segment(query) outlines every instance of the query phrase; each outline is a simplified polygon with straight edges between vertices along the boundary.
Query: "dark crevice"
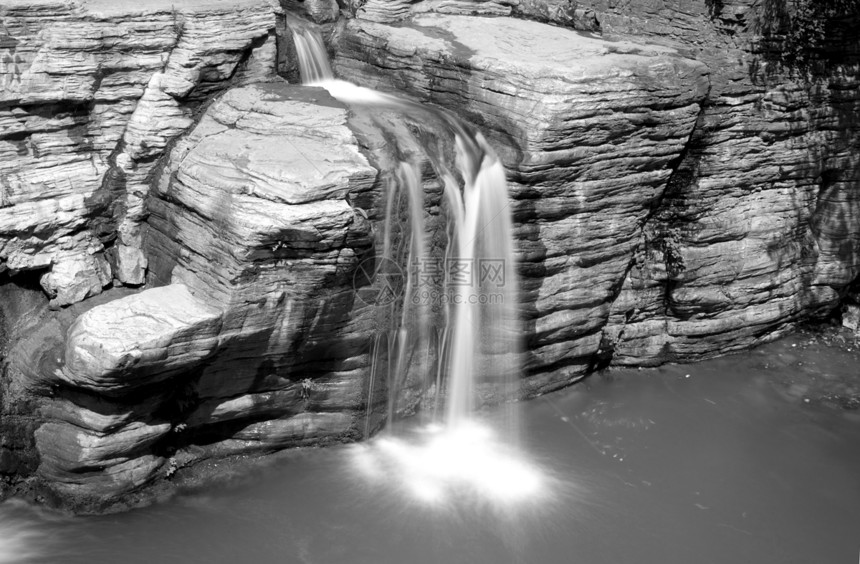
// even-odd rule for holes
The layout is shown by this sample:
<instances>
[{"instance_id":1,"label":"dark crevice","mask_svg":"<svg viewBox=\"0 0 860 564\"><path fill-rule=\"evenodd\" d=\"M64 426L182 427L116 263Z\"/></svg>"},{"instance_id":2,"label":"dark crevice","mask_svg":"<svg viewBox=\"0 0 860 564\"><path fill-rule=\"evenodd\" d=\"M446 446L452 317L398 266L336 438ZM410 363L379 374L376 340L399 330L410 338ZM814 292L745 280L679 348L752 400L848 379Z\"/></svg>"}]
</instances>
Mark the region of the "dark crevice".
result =
<instances>
[{"instance_id":1,"label":"dark crevice","mask_svg":"<svg viewBox=\"0 0 860 564\"><path fill-rule=\"evenodd\" d=\"M667 273L663 296L664 313L667 317L671 315L671 296L678 283L677 278L685 269L679 247L680 231L671 224L678 220L678 211L674 209L686 189L696 179L696 170L700 152L707 145L704 124L710 93L710 83L709 89L701 103L697 119L679 155L666 166L672 170L664 190L652 201L649 211L640 224L640 242L634 247L629 261L622 275L611 288L609 301L610 305L617 300L626 282L634 268L646 266L648 259L647 255L654 250L661 253ZM623 327L616 335L608 335L604 327L599 348L592 361L594 371L611 365L615 350L615 345L623 339L624 331ZM655 237L649 238L648 230L653 228ZM630 315L625 315L625 323L629 321Z\"/></svg>"},{"instance_id":2,"label":"dark crevice","mask_svg":"<svg viewBox=\"0 0 860 564\"><path fill-rule=\"evenodd\" d=\"M672 294L680 282L679 278L686 269L680 247L682 234L678 226L684 219L685 205L684 194L698 176L699 161L703 150L708 144L708 132L705 126L705 117L709 106L710 84L709 89L700 106L700 110L694 126L679 156L669 164L673 171L667 181L666 188L655 202L642 225L643 241L643 250L646 254L653 250L659 252L662 256L667 276L663 295L664 315L669 316L678 316L672 307ZM654 228L653 237L649 239L649 228Z\"/></svg>"}]
</instances>

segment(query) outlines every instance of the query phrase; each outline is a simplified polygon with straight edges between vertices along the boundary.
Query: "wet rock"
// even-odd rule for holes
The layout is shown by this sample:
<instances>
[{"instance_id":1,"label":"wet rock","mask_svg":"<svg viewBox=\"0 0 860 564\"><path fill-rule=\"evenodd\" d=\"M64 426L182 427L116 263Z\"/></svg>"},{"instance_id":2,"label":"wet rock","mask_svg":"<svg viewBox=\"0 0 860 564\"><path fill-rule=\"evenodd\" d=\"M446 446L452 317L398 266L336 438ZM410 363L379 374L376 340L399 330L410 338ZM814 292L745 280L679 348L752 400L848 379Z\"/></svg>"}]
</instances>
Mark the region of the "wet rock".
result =
<instances>
[{"instance_id":1,"label":"wet rock","mask_svg":"<svg viewBox=\"0 0 860 564\"><path fill-rule=\"evenodd\" d=\"M85 471L67 471L61 465L45 464L39 468L39 475L48 481L50 490L74 501L75 507L84 512L92 512L111 507L111 503L124 503L124 496L140 488L152 480L165 463L165 458L149 454L145 454L122 462Z\"/></svg>"},{"instance_id":2,"label":"wet rock","mask_svg":"<svg viewBox=\"0 0 860 564\"><path fill-rule=\"evenodd\" d=\"M260 443L260 446L281 447L291 444L305 442L315 439L329 438L344 434L354 426L354 416L346 413L329 413L307 412L294 417L282 419L277 419L249 425L234 435L234 439L240 441L252 441Z\"/></svg>"},{"instance_id":3,"label":"wet rock","mask_svg":"<svg viewBox=\"0 0 860 564\"><path fill-rule=\"evenodd\" d=\"M362 395L365 370L355 370L351 372L343 372L326 378L306 379L300 382L276 378L265 381L252 382L244 378L239 378L237 384L245 383L245 389L274 388L276 390L242 394L235 396L204 399L183 422L191 429L236 420L268 419L297 414L306 411L324 410L332 412L341 411L357 411L363 408L365 399ZM201 397L205 398L206 393L225 395L240 388L235 385L230 388L197 390Z\"/></svg>"},{"instance_id":4,"label":"wet rock","mask_svg":"<svg viewBox=\"0 0 860 564\"><path fill-rule=\"evenodd\" d=\"M304 406L304 401L299 385L295 385L291 389L242 395L237 397L224 399L220 398L204 401L186 418L185 423L190 429L240 419L253 419L278 417L290 413L301 412Z\"/></svg>"}]
</instances>

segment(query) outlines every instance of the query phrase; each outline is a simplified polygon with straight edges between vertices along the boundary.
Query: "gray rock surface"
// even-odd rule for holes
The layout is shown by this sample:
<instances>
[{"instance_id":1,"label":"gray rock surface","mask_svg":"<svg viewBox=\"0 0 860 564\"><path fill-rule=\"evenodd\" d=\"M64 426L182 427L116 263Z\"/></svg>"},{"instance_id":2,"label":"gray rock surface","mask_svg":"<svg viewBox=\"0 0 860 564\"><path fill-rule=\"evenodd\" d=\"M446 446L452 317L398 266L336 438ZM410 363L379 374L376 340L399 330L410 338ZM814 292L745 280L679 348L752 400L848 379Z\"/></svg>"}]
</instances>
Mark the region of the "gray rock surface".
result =
<instances>
[{"instance_id":1,"label":"gray rock surface","mask_svg":"<svg viewBox=\"0 0 860 564\"><path fill-rule=\"evenodd\" d=\"M143 284L145 260L140 251L140 222L144 215L143 200L148 190L147 178L166 144L189 126L193 109L207 97L230 84L267 79L275 74L275 27L280 8L265 0L168 2L155 0L137 3L88 0L69 2L11 0L0 7L2 45L0 56L0 271L48 270L41 282L57 307L72 304L100 292L114 277L127 284ZM110 225L119 222L118 236ZM106 257L105 244L114 246Z\"/></svg>"},{"instance_id":2,"label":"gray rock surface","mask_svg":"<svg viewBox=\"0 0 860 564\"><path fill-rule=\"evenodd\" d=\"M508 170L524 274L524 301L529 315L530 357L528 368L538 376L525 384L529 394L555 387L581 376L598 350L612 305L642 235L642 227L659 201L672 174L672 162L679 160L698 119L709 85L707 68L667 47L623 41L611 42L530 21L427 14L413 17L410 25L392 26L358 20L351 21L344 32L336 65L339 72L357 82L402 89L422 98L457 110L479 125L501 152Z\"/></svg>"},{"instance_id":3,"label":"gray rock surface","mask_svg":"<svg viewBox=\"0 0 860 564\"><path fill-rule=\"evenodd\" d=\"M175 146L158 181L157 196L150 201L146 249L150 257L152 283L184 283L199 297L225 309L218 362L205 367L196 387L200 397L231 397L251 390L265 391L270 375L277 387L292 386L287 365L296 363L301 342L306 348L317 339L332 340L338 327L346 321L353 299L352 270L358 250L369 245L369 224L346 202L349 192L369 190L378 174L361 153L351 130L347 126L347 111L324 91L270 84L231 90L211 107L193 131ZM244 370L248 358L254 358L260 371Z\"/></svg>"},{"instance_id":4,"label":"gray rock surface","mask_svg":"<svg viewBox=\"0 0 860 564\"><path fill-rule=\"evenodd\" d=\"M173 146L156 181L144 240L151 276L149 289L98 305L79 315L65 333L63 354L48 377L57 391L41 407L42 424L34 435L40 459L39 474L57 492L93 500L131 490L159 476L170 476L180 459L249 453L356 436L363 381L363 358L347 353L338 374L335 335L343 337L353 299L352 272L358 250L369 247L369 224L346 202L349 192L369 190L378 172L368 164L347 124L347 111L322 91L271 83L230 90L209 107L193 129ZM190 455L183 446L201 440L209 446ZM306 381L313 370L327 372L310 384Z\"/></svg>"},{"instance_id":5,"label":"gray rock surface","mask_svg":"<svg viewBox=\"0 0 860 564\"><path fill-rule=\"evenodd\" d=\"M462 113L492 136L510 171L527 299L533 392L549 389L600 364L652 364L673 360L692 360L745 348L786 333L798 321L831 311L858 272L858 231L854 222L860 166L856 150L860 104L856 60L826 76L798 80L755 49L756 10L751 2L726 2L718 15L702 2L647 1L633 5L599 1L572 2L549 0L499 2L517 15L580 29L596 29L580 19L586 10L598 21L604 39L522 21L429 15L425 12L449 12L453 3L369 2L363 8L370 16L349 21L338 45L337 71L353 81L401 91ZM487 2L460 2L484 10Z\"/></svg>"},{"instance_id":6,"label":"gray rock surface","mask_svg":"<svg viewBox=\"0 0 860 564\"><path fill-rule=\"evenodd\" d=\"M213 353L219 344L218 337L221 327L222 311L196 298L181 283L169 286L150 289L128 297L115 300L87 311L77 319L68 332L63 367L58 375L65 383L103 395L126 395L142 387L159 383L202 362Z\"/></svg>"}]
</instances>

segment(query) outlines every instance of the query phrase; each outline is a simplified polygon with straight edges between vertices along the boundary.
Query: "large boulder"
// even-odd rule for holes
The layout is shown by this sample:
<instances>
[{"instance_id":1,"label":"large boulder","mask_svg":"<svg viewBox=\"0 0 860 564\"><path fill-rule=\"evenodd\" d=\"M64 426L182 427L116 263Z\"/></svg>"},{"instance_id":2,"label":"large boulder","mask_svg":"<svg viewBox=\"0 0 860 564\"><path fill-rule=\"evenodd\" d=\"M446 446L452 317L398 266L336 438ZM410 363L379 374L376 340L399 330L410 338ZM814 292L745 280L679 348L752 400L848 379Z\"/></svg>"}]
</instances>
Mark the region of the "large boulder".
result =
<instances>
[{"instance_id":1,"label":"large boulder","mask_svg":"<svg viewBox=\"0 0 860 564\"><path fill-rule=\"evenodd\" d=\"M178 284L148 290L132 296L115 300L80 315L67 335L64 367L57 375L68 384L104 395L126 395L142 387L152 386L203 361L215 351L221 326L222 311L192 296L184 286Z\"/></svg>"},{"instance_id":2,"label":"large boulder","mask_svg":"<svg viewBox=\"0 0 860 564\"><path fill-rule=\"evenodd\" d=\"M53 375L64 390L41 402L40 415L44 422L35 432L35 445L40 457L39 475L52 483L52 488L79 499L103 498L130 490L145 483L164 462L163 450L155 455L152 448L174 428L167 407L177 394L169 388L178 384L170 378L182 375L215 351L222 312L196 299L182 285L174 285L116 299L83 312L66 332L65 353Z\"/></svg>"},{"instance_id":3,"label":"large boulder","mask_svg":"<svg viewBox=\"0 0 860 564\"><path fill-rule=\"evenodd\" d=\"M155 196L150 201L146 242L153 284L183 283L197 296L225 310L219 360L204 369L198 385L200 397L231 397L247 391L266 391L293 384L289 373L278 370L298 362L297 354L307 362L324 343L348 318L353 300L352 269L359 253L370 245L369 224L348 202L348 194L370 190L378 174L362 154L352 131L347 125L348 111L322 90L294 87L283 83L251 86L230 91L210 107L194 130L174 147L159 178ZM247 369L248 358L255 358L262 373Z\"/></svg>"}]
</instances>

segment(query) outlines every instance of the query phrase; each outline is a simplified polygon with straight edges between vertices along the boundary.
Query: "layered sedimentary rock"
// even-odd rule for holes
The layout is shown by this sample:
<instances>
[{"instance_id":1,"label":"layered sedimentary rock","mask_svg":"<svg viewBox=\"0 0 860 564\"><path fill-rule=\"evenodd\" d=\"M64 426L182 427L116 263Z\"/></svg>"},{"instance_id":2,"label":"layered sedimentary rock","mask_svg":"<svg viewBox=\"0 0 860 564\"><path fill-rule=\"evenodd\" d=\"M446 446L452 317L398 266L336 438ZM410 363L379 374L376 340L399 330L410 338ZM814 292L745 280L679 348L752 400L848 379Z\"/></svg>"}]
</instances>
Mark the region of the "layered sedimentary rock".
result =
<instances>
[{"instance_id":1,"label":"layered sedimentary rock","mask_svg":"<svg viewBox=\"0 0 860 564\"><path fill-rule=\"evenodd\" d=\"M645 358L691 358L743 348L785 332L795 321L832 310L858 273L859 233L855 223L860 165L857 151L860 102L856 42L842 41L838 64L818 69L792 68L776 53L762 52L760 33L774 16L755 3L740 0L718 3L645 2L631 10L620 10L607 1L579 2L595 11L605 33L642 35L654 40L679 45L711 68L711 90L696 129L659 210L644 231L643 245L615 307L606 345L619 363L638 364Z\"/></svg>"},{"instance_id":2,"label":"layered sedimentary rock","mask_svg":"<svg viewBox=\"0 0 860 564\"><path fill-rule=\"evenodd\" d=\"M96 498L137 487L160 472L173 472L179 459L188 463L187 443L209 445L195 450L195 457L257 452L356 434L356 411L361 404L363 356L327 340L346 326L353 298L352 264L369 244L369 225L347 202L347 194L369 190L378 175L359 151L347 122L347 112L322 90L308 91L281 83L232 89L211 106L189 134L174 145L156 180L145 240L152 288L93 308L79 316L68 331L63 357L54 373L60 390L41 412L47 420L36 432L36 445L42 461L38 471L57 491ZM316 360L328 373L309 384L311 366Z\"/></svg>"},{"instance_id":3,"label":"layered sedimentary rock","mask_svg":"<svg viewBox=\"0 0 860 564\"><path fill-rule=\"evenodd\" d=\"M129 297L115 300L86 312L78 318L68 333L63 368L58 375L65 383L107 396L123 396L165 380L203 361L215 351L221 326L221 311L192 296L183 285L176 285L151 289Z\"/></svg>"},{"instance_id":4,"label":"layered sedimentary rock","mask_svg":"<svg viewBox=\"0 0 860 564\"><path fill-rule=\"evenodd\" d=\"M340 41L336 70L355 81L403 91L460 112L490 132L511 173L515 217L520 223L527 307L535 328L529 336L536 389L560 381L558 374L576 374L601 363L642 364L694 359L747 347L785 332L797 321L835 308L845 287L858 275L858 231L854 222L858 176L856 117L860 103L855 64L807 81L793 80L756 52L751 42L755 14L749 2L722 3L718 14L703 3L646 2L630 7L603 2L501 1L518 15L579 29L601 29L610 42L596 42L589 53L589 38L521 22L423 15L427 11L450 12L454 3L368 2L363 6L369 17L348 22ZM596 22L584 23L584 10L594 15ZM489 3L471 2L478 11Z\"/></svg>"},{"instance_id":5,"label":"layered sedimentary rock","mask_svg":"<svg viewBox=\"0 0 860 564\"><path fill-rule=\"evenodd\" d=\"M532 392L561 385L582 374L595 356L614 300L642 235L642 227L658 202L696 124L709 85L707 68L667 47L619 41L613 43L530 21L432 15L415 16L408 26L392 26L358 20L349 23L343 36L336 68L347 78L381 87L391 85L444 106L455 108L476 123L500 150L508 168L524 276L524 303L529 315L530 359L528 367L537 376L526 383Z\"/></svg>"},{"instance_id":6,"label":"layered sedimentary rock","mask_svg":"<svg viewBox=\"0 0 860 564\"><path fill-rule=\"evenodd\" d=\"M359 151L353 132L346 126L347 111L321 89L310 90L274 83L230 91L210 108L195 129L174 147L158 180L157 197L150 200L146 249L151 260L151 283L185 283L195 295L225 310L218 361L204 369L196 387L199 398L234 397L240 393L298 387L286 366L301 364L316 356L315 347L329 347L328 341L347 319L353 301L352 272L358 254L370 246L369 225L348 203L348 194L369 190L378 174ZM246 370L249 358L260 369Z\"/></svg>"},{"instance_id":7,"label":"layered sedimentary rock","mask_svg":"<svg viewBox=\"0 0 860 564\"><path fill-rule=\"evenodd\" d=\"M275 74L275 30L280 9L265 0L119 3L96 1L68 2L12 0L0 7L0 228L0 271L46 270L41 284L59 307L96 295L115 278L130 284L142 284L146 261L140 252L139 223L144 214L143 200L148 189L147 177L166 144L189 126L194 107L230 83L263 80ZM119 221L118 238L112 225Z\"/></svg>"},{"instance_id":8,"label":"layered sedimentary rock","mask_svg":"<svg viewBox=\"0 0 860 564\"><path fill-rule=\"evenodd\" d=\"M339 4L337 0L282 0L282 4L284 8L292 13L299 14L319 24L331 23L338 19L340 12Z\"/></svg>"}]
</instances>

